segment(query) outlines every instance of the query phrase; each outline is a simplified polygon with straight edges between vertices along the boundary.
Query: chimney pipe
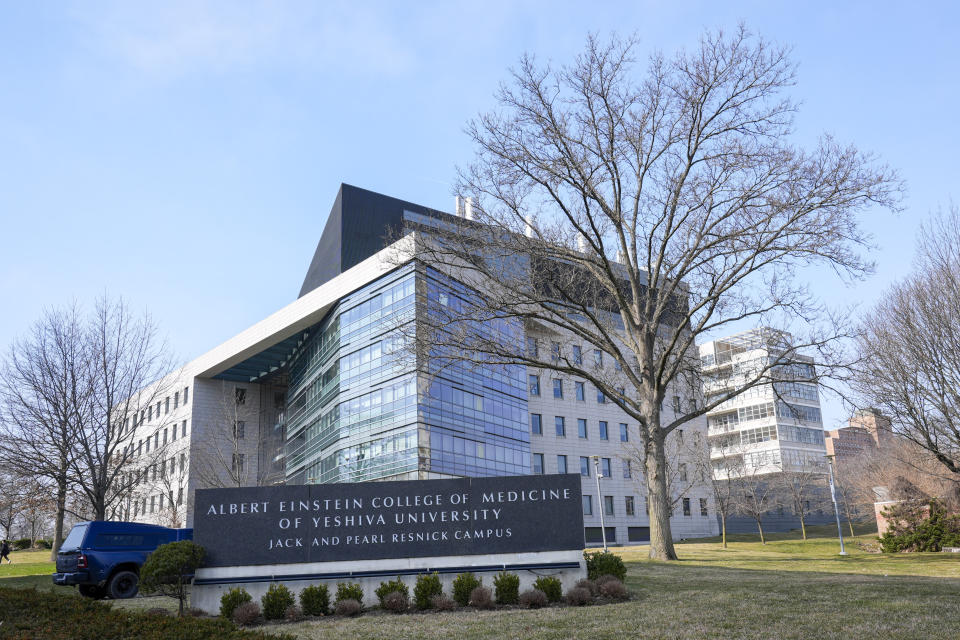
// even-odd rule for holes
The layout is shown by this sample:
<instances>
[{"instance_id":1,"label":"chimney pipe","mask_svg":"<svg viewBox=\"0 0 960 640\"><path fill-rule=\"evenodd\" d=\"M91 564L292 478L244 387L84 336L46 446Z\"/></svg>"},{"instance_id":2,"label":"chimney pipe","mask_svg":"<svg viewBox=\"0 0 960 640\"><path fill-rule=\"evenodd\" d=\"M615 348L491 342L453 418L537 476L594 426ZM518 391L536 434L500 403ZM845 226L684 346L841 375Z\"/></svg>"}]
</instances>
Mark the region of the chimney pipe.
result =
<instances>
[{"instance_id":1,"label":"chimney pipe","mask_svg":"<svg viewBox=\"0 0 960 640\"><path fill-rule=\"evenodd\" d=\"M469 220L474 220L473 205L473 198L468 196L465 200L465 204L464 217Z\"/></svg>"},{"instance_id":2,"label":"chimney pipe","mask_svg":"<svg viewBox=\"0 0 960 640\"><path fill-rule=\"evenodd\" d=\"M577 250L582 253L587 253L589 249L589 245L586 237L582 233L578 233L576 238Z\"/></svg>"},{"instance_id":3,"label":"chimney pipe","mask_svg":"<svg viewBox=\"0 0 960 640\"><path fill-rule=\"evenodd\" d=\"M458 194L455 198L455 209L454 214L459 217L463 215L462 210L462 199Z\"/></svg>"}]
</instances>

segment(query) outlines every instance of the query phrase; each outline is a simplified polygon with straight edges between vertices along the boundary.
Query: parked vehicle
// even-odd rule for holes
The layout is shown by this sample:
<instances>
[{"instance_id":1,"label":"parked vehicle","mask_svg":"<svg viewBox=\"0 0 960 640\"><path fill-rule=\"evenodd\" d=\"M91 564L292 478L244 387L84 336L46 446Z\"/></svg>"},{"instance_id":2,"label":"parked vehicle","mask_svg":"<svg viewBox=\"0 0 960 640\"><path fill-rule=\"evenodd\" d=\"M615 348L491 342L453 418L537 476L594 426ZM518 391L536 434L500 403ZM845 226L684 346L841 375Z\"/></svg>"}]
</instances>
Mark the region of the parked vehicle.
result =
<instances>
[{"instance_id":1,"label":"parked vehicle","mask_svg":"<svg viewBox=\"0 0 960 640\"><path fill-rule=\"evenodd\" d=\"M128 522L94 521L75 524L58 551L56 563L56 573L52 576L54 584L66 586L76 585L83 596L94 598L110 597L115 599L132 598L138 593L139 571L149 554L159 546L171 542L192 539L192 529L173 529L155 525Z\"/></svg>"}]
</instances>

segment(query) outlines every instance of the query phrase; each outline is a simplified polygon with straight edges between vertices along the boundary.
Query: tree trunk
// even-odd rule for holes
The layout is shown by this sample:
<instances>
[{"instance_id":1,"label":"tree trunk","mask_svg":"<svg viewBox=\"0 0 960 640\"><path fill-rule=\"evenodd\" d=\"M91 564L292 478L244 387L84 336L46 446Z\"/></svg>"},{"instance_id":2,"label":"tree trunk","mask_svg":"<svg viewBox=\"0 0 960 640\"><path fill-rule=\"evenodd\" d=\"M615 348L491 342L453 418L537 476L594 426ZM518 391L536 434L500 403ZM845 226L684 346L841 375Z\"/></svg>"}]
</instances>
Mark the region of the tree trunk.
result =
<instances>
[{"instance_id":1,"label":"tree trunk","mask_svg":"<svg viewBox=\"0 0 960 640\"><path fill-rule=\"evenodd\" d=\"M802 539L806 542L807 538L805 527L805 522L803 514L801 510L800 516L800 520L802 535Z\"/></svg>"},{"instance_id":2,"label":"tree trunk","mask_svg":"<svg viewBox=\"0 0 960 640\"><path fill-rule=\"evenodd\" d=\"M649 558L657 560L677 560L671 532L670 521L671 511L667 485L666 456L663 438L652 437L647 448L646 463L648 494L650 534L650 545Z\"/></svg>"},{"instance_id":3,"label":"tree trunk","mask_svg":"<svg viewBox=\"0 0 960 640\"><path fill-rule=\"evenodd\" d=\"M67 489L65 476L60 476L57 480L56 515L55 530L53 544L51 548L51 560L55 562L57 557L58 552L63 540L63 532L65 508Z\"/></svg>"},{"instance_id":4,"label":"tree trunk","mask_svg":"<svg viewBox=\"0 0 960 640\"><path fill-rule=\"evenodd\" d=\"M725 550L727 548L726 525L726 516L724 513L721 517L722 542L722 546Z\"/></svg>"},{"instance_id":5,"label":"tree trunk","mask_svg":"<svg viewBox=\"0 0 960 640\"><path fill-rule=\"evenodd\" d=\"M762 527L762 523L760 518L757 518L758 530L759 530L760 540L763 545L765 545L765 541L764 534Z\"/></svg>"}]
</instances>

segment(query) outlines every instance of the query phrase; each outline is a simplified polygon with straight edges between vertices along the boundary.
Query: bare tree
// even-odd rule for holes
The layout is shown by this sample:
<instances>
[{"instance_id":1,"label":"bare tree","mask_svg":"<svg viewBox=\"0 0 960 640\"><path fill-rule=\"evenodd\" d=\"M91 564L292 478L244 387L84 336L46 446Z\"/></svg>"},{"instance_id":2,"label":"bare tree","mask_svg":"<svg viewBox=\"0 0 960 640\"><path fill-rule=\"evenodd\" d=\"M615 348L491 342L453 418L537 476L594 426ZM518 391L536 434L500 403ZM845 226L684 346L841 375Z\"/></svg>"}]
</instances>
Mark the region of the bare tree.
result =
<instances>
[{"instance_id":1,"label":"bare tree","mask_svg":"<svg viewBox=\"0 0 960 640\"><path fill-rule=\"evenodd\" d=\"M743 473L743 455L734 451L723 439L715 439L709 446L699 453L698 466L699 470L711 485L716 510L720 520L722 548L727 548L727 519L736 513L736 493L737 487L736 478ZM717 460L713 460L713 451L718 454Z\"/></svg>"},{"instance_id":2,"label":"bare tree","mask_svg":"<svg viewBox=\"0 0 960 640\"><path fill-rule=\"evenodd\" d=\"M56 510L56 504L49 487L41 479L32 479L27 481L21 499L19 512L21 525L23 530L31 540L31 547L35 547L37 541L44 533Z\"/></svg>"},{"instance_id":3,"label":"bare tree","mask_svg":"<svg viewBox=\"0 0 960 640\"><path fill-rule=\"evenodd\" d=\"M9 540L11 536L11 531L21 509L22 487L19 479L16 475L4 470L0 469L0 485L3 489L0 493L0 527L2 527L4 532L3 539Z\"/></svg>"},{"instance_id":4,"label":"bare tree","mask_svg":"<svg viewBox=\"0 0 960 640\"><path fill-rule=\"evenodd\" d=\"M894 432L927 450L952 473L960 475L960 210L954 205L948 211L938 213L921 230L915 272L890 289L881 301L864 320L864 330L859 343L863 361L857 373L855 388L867 406L875 407L891 418Z\"/></svg>"},{"instance_id":5,"label":"bare tree","mask_svg":"<svg viewBox=\"0 0 960 640\"><path fill-rule=\"evenodd\" d=\"M805 456L798 464L794 464L792 470L785 470L777 475L777 483L782 499L791 507L794 514L799 518L803 540L807 540L805 521L807 516L814 510L820 508L820 502L822 498L822 491L817 490L823 488L825 480L825 466L823 462Z\"/></svg>"},{"instance_id":6,"label":"bare tree","mask_svg":"<svg viewBox=\"0 0 960 640\"><path fill-rule=\"evenodd\" d=\"M73 486L71 471L76 454L74 435L85 416L85 407L89 393L89 379L85 371L85 331L79 309L75 304L65 308L47 310L33 326L26 338L15 341L9 349L0 378L0 461L16 476L23 478L46 478L51 481L56 497L56 512L52 556L54 560L64 534L63 529L68 495Z\"/></svg>"},{"instance_id":7,"label":"bare tree","mask_svg":"<svg viewBox=\"0 0 960 640\"><path fill-rule=\"evenodd\" d=\"M735 489L733 495L735 511L741 515L752 518L756 521L761 543L765 545L765 537L763 529L763 519L768 512L774 508L780 506L779 496L776 490L776 476L762 471L760 466L744 465L740 473L733 478L733 482Z\"/></svg>"},{"instance_id":8,"label":"bare tree","mask_svg":"<svg viewBox=\"0 0 960 640\"><path fill-rule=\"evenodd\" d=\"M817 350L820 376L840 362L836 339L845 329L796 278L800 270L819 265L854 280L872 268L859 253L870 241L858 225L858 213L873 204L896 205L899 180L869 156L825 137L815 149L803 152L788 141L795 105L781 93L793 84L794 71L786 50L753 37L742 27L731 34L707 33L694 51L652 56L645 76L634 76L633 40L601 43L593 37L572 65L556 69L525 56L497 97L500 107L470 123L467 131L479 149L474 163L461 172L456 192L473 199L463 217L423 221L414 252L431 279L426 313L417 313L418 358L467 360L485 366L524 365L585 379L639 423L650 515L651 558L676 559L671 533L666 442L669 433L762 380L771 367L790 362L800 350ZM700 386L697 341L744 324L781 325L795 318L795 343L708 404L698 400ZM570 350L524 349L516 337L522 332L595 350L598 356L576 359ZM662 410L662 403L675 395L682 400L677 411Z\"/></svg>"},{"instance_id":9,"label":"bare tree","mask_svg":"<svg viewBox=\"0 0 960 640\"><path fill-rule=\"evenodd\" d=\"M166 344L159 338L157 326L148 314L135 315L122 300L113 301L104 296L97 301L85 334L85 371L88 379L89 393L82 408L84 416L76 425L71 435L77 453L71 461L72 472L78 488L90 502L94 518L100 521L126 501L132 487L135 452L134 436L136 429L134 417L145 407L155 407L158 415L166 398L173 368Z\"/></svg>"}]
</instances>

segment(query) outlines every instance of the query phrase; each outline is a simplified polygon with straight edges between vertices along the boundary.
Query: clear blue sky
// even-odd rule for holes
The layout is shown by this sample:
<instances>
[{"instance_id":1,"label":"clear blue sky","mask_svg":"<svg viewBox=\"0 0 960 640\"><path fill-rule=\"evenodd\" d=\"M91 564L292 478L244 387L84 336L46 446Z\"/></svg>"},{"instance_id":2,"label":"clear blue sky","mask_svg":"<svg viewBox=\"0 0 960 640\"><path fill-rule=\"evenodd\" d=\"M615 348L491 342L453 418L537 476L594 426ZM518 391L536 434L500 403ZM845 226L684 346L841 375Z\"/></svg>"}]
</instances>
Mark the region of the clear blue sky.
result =
<instances>
[{"instance_id":1,"label":"clear blue sky","mask_svg":"<svg viewBox=\"0 0 960 640\"><path fill-rule=\"evenodd\" d=\"M563 63L581 49L587 32L637 32L643 53L693 46L704 28L734 28L740 19L766 38L793 46L800 79L793 95L803 103L796 132L801 143L825 132L874 152L902 172L909 190L902 215L876 211L864 217L881 248L876 276L852 290L821 282L831 300L869 303L910 267L917 224L933 209L956 198L960 44L955 31L960 16L951 3L861 2L383 2L74 2L6 1L0 14L0 241L0 347L24 332L46 306L77 300L86 304L105 291L151 312L181 359L193 358L295 299L339 184L346 182L449 211L455 165L468 162L473 150L461 129L468 118L491 105L492 91L524 50ZM833 403L825 414L828 429L843 416Z\"/></svg>"}]
</instances>

